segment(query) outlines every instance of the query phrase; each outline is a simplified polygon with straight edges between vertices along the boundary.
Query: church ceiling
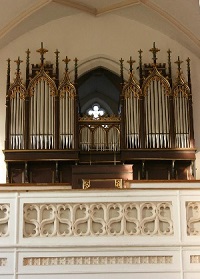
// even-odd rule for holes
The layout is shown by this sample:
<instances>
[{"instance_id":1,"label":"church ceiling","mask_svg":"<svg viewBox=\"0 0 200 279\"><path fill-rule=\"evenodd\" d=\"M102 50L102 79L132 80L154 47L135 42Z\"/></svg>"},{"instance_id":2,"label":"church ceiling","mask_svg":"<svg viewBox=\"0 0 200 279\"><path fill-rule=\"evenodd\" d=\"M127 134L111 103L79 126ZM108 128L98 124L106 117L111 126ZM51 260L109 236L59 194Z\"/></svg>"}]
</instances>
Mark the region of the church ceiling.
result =
<instances>
[{"instance_id":1,"label":"church ceiling","mask_svg":"<svg viewBox=\"0 0 200 279\"><path fill-rule=\"evenodd\" d=\"M199 56L200 44L200 13L199 0L129 0L43 0L1 0L0 19L0 48L1 48L19 36L33 29L56 19L69 16L73 16L80 13L86 13L94 17L100 17L106 14L107 16L115 14L130 20L138 21L169 36L188 48Z\"/></svg>"}]
</instances>

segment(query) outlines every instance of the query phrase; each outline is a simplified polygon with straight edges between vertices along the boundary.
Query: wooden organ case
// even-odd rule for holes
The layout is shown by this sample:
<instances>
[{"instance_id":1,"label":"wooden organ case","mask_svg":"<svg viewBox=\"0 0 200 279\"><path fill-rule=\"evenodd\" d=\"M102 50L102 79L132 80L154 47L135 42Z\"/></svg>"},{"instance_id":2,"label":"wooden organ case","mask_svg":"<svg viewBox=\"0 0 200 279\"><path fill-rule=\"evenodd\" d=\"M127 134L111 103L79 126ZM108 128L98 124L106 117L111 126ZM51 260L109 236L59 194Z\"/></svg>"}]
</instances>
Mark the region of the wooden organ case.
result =
<instances>
[{"instance_id":1,"label":"wooden organ case","mask_svg":"<svg viewBox=\"0 0 200 279\"><path fill-rule=\"evenodd\" d=\"M128 81L124 81L124 68L122 58L120 62L120 85L121 89L119 105L119 113L115 115L105 115L96 117L81 114L78 90L78 60L75 58L75 73L74 84L70 81L68 69L68 58L64 59L65 65L64 77L60 81L59 72L59 51L55 52L56 59L55 66L44 62L44 56L47 51L42 44L39 50L41 63L33 65L30 72L30 50L27 51L26 64L26 81L23 85L20 70L21 58L15 61L17 65L16 75L12 84L10 80L10 62L8 58L6 108L6 131L4 155L7 166L7 183L67 183L72 184L73 188L81 188L80 184L73 177L73 173L81 178L81 170L84 169L84 179L92 172L93 177L100 179L99 167L104 166L105 172L109 172L109 166L117 166L118 174L120 165L122 173L125 165L129 166L129 174L126 179L145 180L155 180L194 179L194 167L195 155L190 68L190 58L187 59L187 82L181 68L181 62L178 56L176 76L172 78L171 51L168 49L168 63L157 63L157 49L154 44L151 50L153 57L153 63L143 64L141 49L139 52L138 81L135 76L133 70L134 62L131 57L129 61L130 68ZM133 164L133 172L130 176L130 168Z\"/></svg>"}]
</instances>

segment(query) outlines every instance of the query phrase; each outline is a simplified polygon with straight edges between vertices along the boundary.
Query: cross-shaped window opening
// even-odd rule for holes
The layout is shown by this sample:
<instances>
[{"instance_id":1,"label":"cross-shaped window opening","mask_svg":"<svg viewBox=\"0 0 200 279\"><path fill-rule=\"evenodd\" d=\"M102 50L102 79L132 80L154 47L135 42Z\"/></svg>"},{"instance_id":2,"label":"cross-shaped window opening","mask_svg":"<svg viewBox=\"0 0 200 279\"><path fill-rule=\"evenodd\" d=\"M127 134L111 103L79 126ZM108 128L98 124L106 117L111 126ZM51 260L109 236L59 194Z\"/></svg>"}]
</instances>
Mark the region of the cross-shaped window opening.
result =
<instances>
[{"instance_id":1,"label":"cross-shaped window opening","mask_svg":"<svg viewBox=\"0 0 200 279\"><path fill-rule=\"evenodd\" d=\"M97 103L96 103L92 105L92 108L88 109L87 113L89 113L87 114L94 117L92 118L97 118L104 115L105 114L105 110L101 108L99 104Z\"/></svg>"}]
</instances>

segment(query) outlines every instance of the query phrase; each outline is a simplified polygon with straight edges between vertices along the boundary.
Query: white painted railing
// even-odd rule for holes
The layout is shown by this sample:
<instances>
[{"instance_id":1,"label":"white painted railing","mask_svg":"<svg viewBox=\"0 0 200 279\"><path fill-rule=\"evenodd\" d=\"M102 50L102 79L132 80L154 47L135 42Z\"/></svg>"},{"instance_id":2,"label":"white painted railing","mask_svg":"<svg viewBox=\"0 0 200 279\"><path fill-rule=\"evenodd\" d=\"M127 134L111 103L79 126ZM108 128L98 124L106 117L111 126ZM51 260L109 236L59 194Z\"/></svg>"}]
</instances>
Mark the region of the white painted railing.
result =
<instances>
[{"instance_id":1,"label":"white painted railing","mask_svg":"<svg viewBox=\"0 0 200 279\"><path fill-rule=\"evenodd\" d=\"M46 191L44 184L43 191L37 192L33 191L25 192L21 191L15 192L5 191L5 187L0 187L1 194L0 203L0 278L4 279L13 278L51 278L90 278L120 278L120 277L145 279L150 278L197 279L200 275L200 182L170 183L142 183L136 182L129 185L132 189L116 190L90 190L74 191L63 187L58 191Z\"/></svg>"}]
</instances>

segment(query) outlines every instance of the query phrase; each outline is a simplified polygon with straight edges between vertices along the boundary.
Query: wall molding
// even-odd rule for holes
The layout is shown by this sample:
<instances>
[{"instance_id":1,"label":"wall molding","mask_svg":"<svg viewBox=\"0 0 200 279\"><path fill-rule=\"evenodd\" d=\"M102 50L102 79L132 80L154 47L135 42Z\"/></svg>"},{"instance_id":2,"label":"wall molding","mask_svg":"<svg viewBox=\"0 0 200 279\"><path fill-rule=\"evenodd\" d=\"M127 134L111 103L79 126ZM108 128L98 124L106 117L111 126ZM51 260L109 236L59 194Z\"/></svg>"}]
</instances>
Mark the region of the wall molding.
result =
<instances>
[{"instance_id":1,"label":"wall molding","mask_svg":"<svg viewBox=\"0 0 200 279\"><path fill-rule=\"evenodd\" d=\"M173 256L84 256L80 257L27 257L23 258L23 265L26 266L42 266L63 265L103 265L130 264L172 264L173 262Z\"/></svg>"}]
</instances>

